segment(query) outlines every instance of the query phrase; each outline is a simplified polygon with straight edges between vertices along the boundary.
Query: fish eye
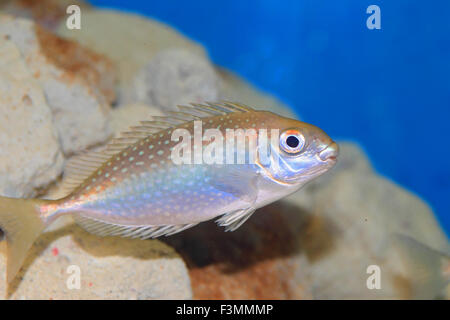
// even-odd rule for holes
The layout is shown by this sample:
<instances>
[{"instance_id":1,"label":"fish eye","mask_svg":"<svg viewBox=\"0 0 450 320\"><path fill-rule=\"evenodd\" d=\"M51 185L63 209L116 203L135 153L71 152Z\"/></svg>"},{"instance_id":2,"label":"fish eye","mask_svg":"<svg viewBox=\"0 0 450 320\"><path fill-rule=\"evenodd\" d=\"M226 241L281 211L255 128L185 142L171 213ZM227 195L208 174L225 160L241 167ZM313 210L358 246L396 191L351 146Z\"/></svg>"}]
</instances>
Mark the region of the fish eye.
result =
<instances>
[{"instance_id":1,"label":"fish eye","mask_svg":"<svg viewBox=\"0 0 450 320\"><path fill-rule=\"evenodd\" d=\"M293 148L297 148L300 143L299 139L295 136L288 136L286 139L286 143L289 147Z\"/></svg>"},{"instance_id":2,"label":"fish eye","mask_svg":"<svg viewBox=\"0 0 450 320\"><path fill-rule=\"evenodd\" d=\"M284 132L283 132L280 137L280 146L282 150L290 154L297 154L303 149L305 142L304 136L299 132L296 130L288 130Z\"/></svg>"}]
</instances>

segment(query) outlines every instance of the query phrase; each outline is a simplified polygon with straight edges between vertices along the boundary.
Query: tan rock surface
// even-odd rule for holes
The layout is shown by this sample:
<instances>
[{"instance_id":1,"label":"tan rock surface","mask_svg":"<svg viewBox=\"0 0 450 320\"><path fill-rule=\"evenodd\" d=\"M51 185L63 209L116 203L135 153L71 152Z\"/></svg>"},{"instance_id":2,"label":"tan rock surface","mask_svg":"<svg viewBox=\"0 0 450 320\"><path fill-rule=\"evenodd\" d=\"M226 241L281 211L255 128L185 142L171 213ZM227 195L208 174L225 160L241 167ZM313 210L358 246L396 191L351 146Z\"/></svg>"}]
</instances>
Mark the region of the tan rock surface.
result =
<instances>
[{"instance_id":1,"label":"tan rock surface","mask_svg":"<svg viewBox=\"0 0 450 320\"><path fill-rule=\"evenodd\" d=\"M221 79L221 86L219 95L220 99L241 102L257 109L271 111L283 116L299 119L299 116L288 106L284 104L274 97L257 89L247 82L231 72L219 67L217 70Z\"/></svg>"},{"instance_id":2,"label":"tan rock surface","mask_svg":"<svg viewBox=\"0 0 450 320\"><path fill-rule=\"evenodd\" d=\"M297 273L301 272L299 255L302 249L299 240L302 230L295 228L304 223L305 216L295 212L288 207L281 208L279 202L265 207L259 210L242 226L234 232L226 232L212 221L207 222L162 240L178 251L188 265L191 280L194 299L308 299L312 297L308 284L298 278Z\"/></svg>"},{"instance_id":3,"label":"tan rock surface","mask_svg":"<svg viewBox=\"0 0 450 320\"><path fill-rule=\"evenodd\" d=\"M0 298L19 299L180 299L190 299L192 295L190 285L190 279L183 261L179 257L174 250L157 240L142 241L113 237L102 238L89 234L71 223L71 218L60 220L40 237L33 246L22 270L7 292L5 277L5 242L0 242ZM79 290L74 286L80 283ZM75 277L79 276L79 282Z\"/></svg>"},{"instance_id":4,"label":"tan rock surface","mask_svg":"<svg viewBox=\"0 0 450 320\"><path fill-rule=\"evenodd\" d=\"M200 46L192 41L187 39L168 25L134 14L127 14L112 10L94 10L83 13L83 25L82 29L75 32L68 30L63 23L58 29L59 34L63 36L77 41L81 44L111 58L118 67L119 71L119 77L121 86L125 86L135 77L136 73L144 67L156 54L165 49L182 48L189 50L199 55L204 56L204 49ZM114 35L113 37L105 36L106 35Z\"/></svg>"},{"instance_id":5,"label":"tan rock surface","mask_svg":"<svg viewBox=\"0 0 450 320\"><path fill-rule=\"evenodd\" d=\"M56 28L62 20L68 16L66 10L69 5L77 5L81 8L82 12L89 9L90 6L83 1L77 0L2 0L0 4L0 10L4 13L19 17L31 19L44 26L47 28L52 29Z\"/></svg>"},{"instance_id":6,"label":"tan rock surface","mask_svg":"<svg viewBox=\"0 0 450 320\"><path fill-rule=\"evenodd\" d=\"M137 102L141 102L158 107L163 110L169 109L173 110L177 110L176 106L189 103L198 103L206 101L217 101L219 92L219 79L213 67L207 59L203 57L184 49L170 49L168 50L163 50L154 56L137 74L128 90L124 90L124 101Z\"/></svg>"},{"instance_id":7,"label":"tan rock surface","mask_svg":"<svg viewBox=\"0 0 450 320\"><path fill-rule=\"evenodd\" d=\"M28 69L18 47L11 41L0 36L0 169L0 195L14 197L29 197L35 195L39 189L44 188L61 174L63 167L63 158L58 139L58 135L53 126L51 111L46 102L43 91Z\"/></svg>"},{"instance_id":8,"label":"tan rock surface","mask_svg":"<svg viewBox=\"0 0 450 320\"><path fill-rule=\"evenodd\" d=\"M113 82L114 76L113 67L105 58L81 48L75 43L64 41L43 30L31 21L0 15L0 37L8 37L19 49L25 60L28 67L33 75L37 79L44 90L48 103L52 111L54 123L58 130L63 150L67 154L81 150L104 141L110 136L109 119L109 104L114 98Z\"/></svg>"}]
</instances>

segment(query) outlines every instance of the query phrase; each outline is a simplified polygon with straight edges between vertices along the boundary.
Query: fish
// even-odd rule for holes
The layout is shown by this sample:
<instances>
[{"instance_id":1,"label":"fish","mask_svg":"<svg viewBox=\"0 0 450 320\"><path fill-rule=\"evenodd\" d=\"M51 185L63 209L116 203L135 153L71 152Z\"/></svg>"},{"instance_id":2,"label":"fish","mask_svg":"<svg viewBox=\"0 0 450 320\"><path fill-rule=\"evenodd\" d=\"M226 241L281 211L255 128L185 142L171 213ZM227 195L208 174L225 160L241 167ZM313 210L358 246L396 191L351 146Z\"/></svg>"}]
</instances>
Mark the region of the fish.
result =
<instances>
[{"instance_id":1,"label":"fish","mask_svg":"<svg viewBox=\"0 0 450 320\"><path fill-rule=\"evenodd\" d=\"M166 116L154 117L149 121L144 121L110 142L104 150L86 152L67 164L64 173L64 187L67 195L57 200L37 199L20 199L0 197L0 227L7 242L7 281L11 282L19 271L30 247L42 232L59 217L69 215L83 228L89 232L101 236L117 236L146 239L172 235L205 221L213 219L227 231L234 231L253 215L255 210L295 192L307 183L331 169L337 161L339 147L322 129L304 122L280 116L271 112L258 110L236 102L223 101L178 106L178 111L167 112ZM206 137L206 132L213 133L210 138ZM204 155L208 155L207 149L213 161Z\"/></svg>"}]
</instances>

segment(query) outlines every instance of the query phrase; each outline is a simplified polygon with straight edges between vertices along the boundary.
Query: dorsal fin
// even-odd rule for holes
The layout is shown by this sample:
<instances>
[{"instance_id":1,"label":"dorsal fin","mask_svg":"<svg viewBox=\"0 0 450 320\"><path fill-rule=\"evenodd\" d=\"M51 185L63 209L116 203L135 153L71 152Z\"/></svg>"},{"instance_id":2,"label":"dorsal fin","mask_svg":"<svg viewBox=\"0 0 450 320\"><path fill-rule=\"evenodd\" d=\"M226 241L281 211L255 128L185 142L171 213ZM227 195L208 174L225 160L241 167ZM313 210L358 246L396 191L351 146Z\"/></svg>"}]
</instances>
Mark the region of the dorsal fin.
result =
<instances>
[{"instance_id":1,"label":"dorsal fin","mask_svg":"<svg viewBox=\"0 0 450 320\"><path fill-rule=\"evenodd\" d=\"M203 118L231 113L238 112L250 112L254 110L249 107L238 103L225 101L215 103L209 102L205 104L192 103L189 105L182 105L178 106L179 112L168 112L169 116L152 116L153 120L144 121L140 121L140 125L130 127L128 131L121 133L119 137L111 140L102 151L86 151L71 158L66 164L63 181L61 188L68 194L82 183L105 162L113 156L118 154L139 141L159 132L185 123Z\"/></svg>"},{"instance_id":2,"label":"dorsal fin","mask_svg":"<svg viewBox=\"0 0 450 320\"><path fill-rule=\"evenodd\" d=\"M86 151L74 156L69 160L66 163L64 170L63 178L62 183L60 187L63 192L67 194L71 192L76 188L82 183L97 169L106 161L111 157L107 154L100 151Z\"/></svg>"},{"instance_id":3,"label":"dorsal fin","mask_svg":"<svg viewBox=\"0 0 450 320\"><path fill-rule=\"evenodd\" d=\"M145 138L160 131L175 127L185 123L207 117L236 112L249 112L254 110L249 107L238 103L224 101L223 102L200 104L193 103L190 105L180 105L176 107L181 111L173 112L167 112L169 116L153 116L153 120L145 121L140 121L140 126L132 126L128 131L121 134L119 138L113 139L107 146L105 152L108 155L112 156L122 151L126 148L137 142L141 139Z\"/></svg>"},{"instance_id":4,"label":"dorsal fin","mask_svg":"<svg viewBox=\"0 0 450 320\"><path fill-rule=\"evenodd\" d=\"M116 154L143 138L145 138L160 131L175 127L185 123L207 117L236 112L249 112L254 110L249 107L238 103L224 101L223 102L200 104L193 103L190 105L180 105L176 107L181 111L173 112L167 112L169 116L154 116L152 120L146 121L140 121L140 125L131 127L128 131L121 134L119 138L114 139L106 146L106 153L110 155Z\"/></svg>"}]
</instances>

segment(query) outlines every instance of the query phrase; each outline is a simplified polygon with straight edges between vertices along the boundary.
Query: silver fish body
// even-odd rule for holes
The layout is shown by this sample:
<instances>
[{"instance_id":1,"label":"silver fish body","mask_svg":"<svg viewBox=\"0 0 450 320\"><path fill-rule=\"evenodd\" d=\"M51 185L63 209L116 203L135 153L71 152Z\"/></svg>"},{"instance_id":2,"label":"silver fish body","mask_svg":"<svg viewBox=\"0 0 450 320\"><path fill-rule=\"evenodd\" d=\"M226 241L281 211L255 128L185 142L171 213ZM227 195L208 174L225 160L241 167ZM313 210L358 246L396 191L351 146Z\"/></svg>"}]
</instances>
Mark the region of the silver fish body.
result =
<instances>
[{"instance_id":1,"label":"silver fish body","mask_svg":"<svg viewBox=\"0 0 450 320\"><path fill-rule=\"evenodd\" d=\"M297 190L308 181L327 170L334 165L337 147L320 129L294 120L282 118L271 113L251 111L249 112L232 112L228 114L202 118L203 130L219 128L226 137L226 130L240 127L260 129L277 129L284 130L287 125L305 126L304 136L311 135L310 150L304 150L305 158L294 163L298 168L292 168L292 155L282 155L279 146L272 146L269 163L263 165L258 163L236 164L174 164L171 158L175 147L180 141L172 141L172 132L180 127L194 133L196 124L192 121L175 127L168 128L142 138L127 147L107 160L84 181L67 199L63 199L60 206L49 211L53 217L73 212L86 218L122 226L179 226L197 223L234 212L251 213L256 209L281 198ZM241 150L236 143L232 150L234 158L239 153L249 153L248 146ZM248 138L258 144L258 132ZM295 174L295 170L300 170L301 174ZM323 156L325 148L328 155ZM195 133L190 139L195 140Z\"/></svg>"},{"instance_id":2,"label":"silver fish body","mask_svg":"<svg viewBox=\"0 0 450 320\"><path fill-rule=\"evenodd\" d=\"M337 145L319 128L296 120L281 117L270 112L256 111L241 104L225 102L215 104L184 106L170 116L142 122L100 152L91 152L71 162L66 168L64 184L72 189L67 196L58 200L0 198L0 229L5 231L8 247L8 282L12 281L24 261L27 250L43 230L60 216L71 215L87 231L102 236L115 235L145 239L174 234L201 222L218 217L217 223L230 231L237 229L259 208L296 191L309 181L329 170L335 164L338 151ZM226 152L216 149L217 141L224 143ZM244 138L244 144L230 142ZM203 157L209 149L211 157ZM238 136L227 135L234 130ZM211 137L206 138L207 133L212 133ZM180 162L178 158L189 160Z\"/></svg>"},{"instance_id":3,"label":"silver fish body","mask_svg":"<svg viewBox=\"0 0 450 320\"><path fill-rule=\"evenodd\" d=\"M108 223L130 226L171 226L194 224L236 211L254 210L279 199L297 190L306 182L331 167L335 162L323 164L325 160L319 159L320 166L314 164L309 157L303 161L303 166L318 171L295 178L295 183L282 183L272 176L269 169L253 164L174 164L171 159L173 147L179 142L171 139L173 127L148 136L136 142L104 163L102 167L93 173L71 196L70 200L64 200L64 205L53 213L62 214L75 211L85 217ZM265 120L279 117L269 113L251 112L256 114L233 113L224 117L218 116L205 119L204 129L221 127L224 132L230 127L235 128L234 123L246 124L250 127L261 127L269 124ZM236 144L232 152L236 155L240 152L250 152L239 150ZM194 131L194 123L183 126L188 130ZM327 147L330 154L336 154L336 147ZM320 158L320 151L313 154L313 162ZM272 159L272 163L279 162L285 164L284 159ZM273 152L272 157L279 157L279 152ZM250 137L257 141L258 136ZM276 167L275 171L285 170ZM326 140L327 145L332 143Z\"/></svg>"}]
</instances>

